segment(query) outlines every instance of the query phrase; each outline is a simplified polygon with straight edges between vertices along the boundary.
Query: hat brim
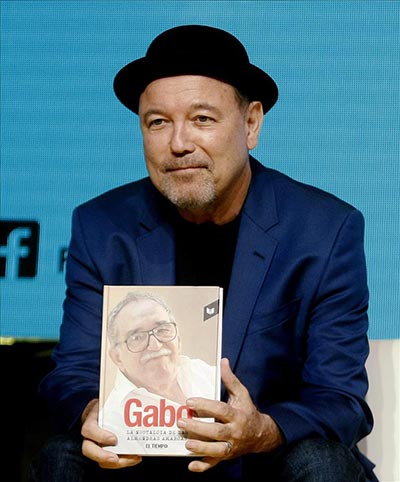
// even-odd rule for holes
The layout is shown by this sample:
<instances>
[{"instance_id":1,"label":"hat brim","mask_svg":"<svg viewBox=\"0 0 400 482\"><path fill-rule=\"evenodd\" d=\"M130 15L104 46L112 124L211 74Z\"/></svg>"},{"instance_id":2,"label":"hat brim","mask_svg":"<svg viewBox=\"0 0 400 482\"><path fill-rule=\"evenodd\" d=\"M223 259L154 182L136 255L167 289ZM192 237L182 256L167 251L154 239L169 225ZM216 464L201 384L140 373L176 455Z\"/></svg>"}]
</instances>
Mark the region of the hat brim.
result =
<instances>
[{"instance_id":1,"label":"hat brim","mask_svg":"<svg viewBox=\"0 0 400 482\"><path fill-rule=\"evenodd\" d=\"M140 96L147 86L153 81L162 78L184 75L199 75L213 78L229 84L235 87L251 101L261 101L263 108L264 114L270 110L276 102L278 97L278 88L274 80L265 72L256 66L249 63L245 69L230 70L222 67L217 64L188 61L183 64L154 64L145 57L136 60L126 65L118 72L114 80L114 92L122 104L135 113L139 114L139 104Z\"/></svg>"}]
</instances>

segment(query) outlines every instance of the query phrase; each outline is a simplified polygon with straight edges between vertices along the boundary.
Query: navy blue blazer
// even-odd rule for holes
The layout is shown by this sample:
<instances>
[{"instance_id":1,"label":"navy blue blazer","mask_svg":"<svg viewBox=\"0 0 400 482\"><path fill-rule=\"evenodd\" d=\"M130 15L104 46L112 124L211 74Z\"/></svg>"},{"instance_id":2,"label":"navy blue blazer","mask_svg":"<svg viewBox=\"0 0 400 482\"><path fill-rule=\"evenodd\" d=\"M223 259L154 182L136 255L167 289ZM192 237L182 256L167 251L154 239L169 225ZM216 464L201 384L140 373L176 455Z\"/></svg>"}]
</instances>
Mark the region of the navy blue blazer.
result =
<instances>
[{"instance_id":1,"label":"navy blue blazer","mask_svg":"<svg viewBox=\"0 0 400 482\"><path fill-rule=\"evenodd\" d=\"M280 427L288 444L313 434L341 441L352 448L372 430L372 416L364 399L368 385L364 363L368 354L368 291L363 243L364 223L361 213L353 207L332 195L311 186L300 183L277 171L266 168L251 157L252 177L249 192L243 207L229 290L227 294L223 320L223 356L228 357L235 373L248 389L257 407L274 418ZM165 214L171 206L146 178L109 191L74 209L66 273L67 289L59 343L53 355L57 367L42 382L41 391L55 409L64 428L73 426L89 399L98 398L102 300L103 284L175 285L175 262L174 231Z\"/></svg>"}]
</instances>

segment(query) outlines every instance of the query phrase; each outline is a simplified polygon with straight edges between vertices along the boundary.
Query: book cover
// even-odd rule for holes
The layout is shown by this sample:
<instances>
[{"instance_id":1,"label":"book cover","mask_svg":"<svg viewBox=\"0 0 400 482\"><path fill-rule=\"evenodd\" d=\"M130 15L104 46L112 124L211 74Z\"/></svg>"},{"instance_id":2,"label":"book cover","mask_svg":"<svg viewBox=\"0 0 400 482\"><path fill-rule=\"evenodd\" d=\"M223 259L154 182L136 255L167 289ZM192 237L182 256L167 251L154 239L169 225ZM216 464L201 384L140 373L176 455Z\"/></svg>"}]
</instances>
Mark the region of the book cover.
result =
<instances>
[{"instance_id":1,"label":"book cover","mask_svg":"<svg viewBox=\"0 0 400 482\"><path fill-rule=\"evenodd\" d=\"M222 288L213 286L113 286L105 285L103 296L103 313L99 409L99 426L116 434L119 443L105 449L121 454L187 456L192 454L185 447L185 433L177 427L177 420L181 417L194 417L193 413L186 405L187 397L201 397L220 400L220 363L221 353L223 292Z\"/></svg>"}]
</instances>

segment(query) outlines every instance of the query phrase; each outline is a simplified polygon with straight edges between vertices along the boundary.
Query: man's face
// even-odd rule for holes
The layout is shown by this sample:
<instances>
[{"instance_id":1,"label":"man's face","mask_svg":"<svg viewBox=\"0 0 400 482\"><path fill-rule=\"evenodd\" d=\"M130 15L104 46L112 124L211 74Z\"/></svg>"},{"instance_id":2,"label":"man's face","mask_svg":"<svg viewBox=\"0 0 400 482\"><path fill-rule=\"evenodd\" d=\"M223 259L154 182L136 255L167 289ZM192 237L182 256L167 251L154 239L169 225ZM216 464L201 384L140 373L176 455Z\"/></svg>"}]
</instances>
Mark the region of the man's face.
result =
<instances>
[{"instance_id":1,"label":"man's face","mask_svg":"<svg viewBox=\"0 0 400 482\"><path fill-rule=\"evenodd\" d=\"M151 180L160 191L184 213L209 214L208 219L226 222L237 215L245 198L250 180L249 149L255 148L262 119L261 103L254 102L245 108L240 106L233 87L220 81L202 76L177 76L155 80L149 84L141 95L139 111L147 167Z\"/></svg>"},{"instance_id":2,"label":"man's face","mask_svg":"<svg viewBox=\"0 0 400 482\"><path fill-rule=\"evenodd\" d=\"M176 376L180 345L179 337L177 336L171 341L163 343L157 340L154 335L150 335L148 346L143 351L132 353L125 342L129 336L157 328L162 324L171 322L168 314L163 307L153 300L142 300L129 303L123 308L117 316L115 322L118 328L118 344L110 352L111 357L123 373L136 385L140 387L145 387L151 391L154 385L154 391L158 389L160 384L173 380Z\"/></svg>"}]
</instances>

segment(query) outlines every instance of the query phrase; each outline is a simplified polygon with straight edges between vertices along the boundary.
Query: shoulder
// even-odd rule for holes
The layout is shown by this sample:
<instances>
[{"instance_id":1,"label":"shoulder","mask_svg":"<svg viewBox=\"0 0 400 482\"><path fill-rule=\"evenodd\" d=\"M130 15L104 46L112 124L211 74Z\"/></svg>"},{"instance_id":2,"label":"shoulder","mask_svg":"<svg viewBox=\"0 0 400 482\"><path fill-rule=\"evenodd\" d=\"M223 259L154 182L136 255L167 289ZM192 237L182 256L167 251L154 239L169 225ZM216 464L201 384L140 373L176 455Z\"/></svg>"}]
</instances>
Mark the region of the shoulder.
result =
<instances>
[{"instance_id":1,"label":"shoulder","mask_svg":"<svg viewBox=\"0 0 400 482\"><path fill-rule=\"evenodd\" d=\"M163 222L163 213L166 208L166 200L158 191L151 182L150 178L146 177L137 181L126 184L110 190L81 204L74 209L73 216L73 225L80 224L87 226L91 226L97 231L114 231L115 228L127 230L132 234L132 229L139 228L142 222L144 226L155 226Z\"/></svg>"},{"instance_id":2,"label":"shoulder","mask_svg":"<svg viewBox=\"0 0 400 482\"><path fill-rule=\"evenodd\" d=\"M77 210L87 210L111 208L115 206L121 207L125 204L141 199L145 198L150 195L151 191L153 190L153 186L149 178L147 177L142 179L119 186L109 190L95 197L84 202L76 207Z\"/></svg>"},{"instance_id":3,"label":"shoulder","mask_svg":"<svg viewBox=\"0 0 400 482\"><path fill-rule=\"evenodd\" d=\"M311 214L316 215L320 212L323 217L337 215L342 216L346 216L355 211L359 211L355 207L332 193L312 185L297 180L277 170L266 167L254 160L253 163L253 190L259 197L267 199L270 204L274 203L277 211L281 214L293 213L294 215L305 214Z\"/></svg>"},{"instance_id":4,"label":"shoulder","mask_svg":"<svg viewBox=\"0 0 400 482\"><path fill-rule=\"evenodd\" d=\"M345 225L351 226L351 230L359 236L364 232L364 217L358 209L333 194L311 185L298 181L283 173L267 167L252 159L252 171L253 175L249 192L243 211L247 219L251 220L251 224L246 223L247 229L255 225L277 239L299 244L303 241L307 243L328 242L333 241Z\"/></svg>"}]
</instances>

